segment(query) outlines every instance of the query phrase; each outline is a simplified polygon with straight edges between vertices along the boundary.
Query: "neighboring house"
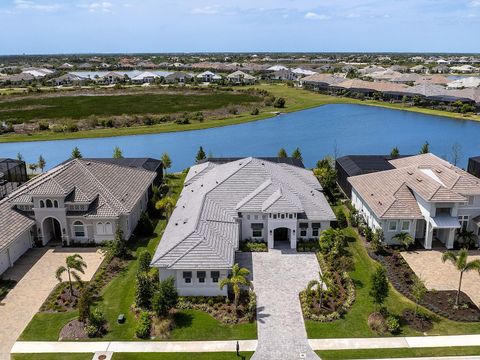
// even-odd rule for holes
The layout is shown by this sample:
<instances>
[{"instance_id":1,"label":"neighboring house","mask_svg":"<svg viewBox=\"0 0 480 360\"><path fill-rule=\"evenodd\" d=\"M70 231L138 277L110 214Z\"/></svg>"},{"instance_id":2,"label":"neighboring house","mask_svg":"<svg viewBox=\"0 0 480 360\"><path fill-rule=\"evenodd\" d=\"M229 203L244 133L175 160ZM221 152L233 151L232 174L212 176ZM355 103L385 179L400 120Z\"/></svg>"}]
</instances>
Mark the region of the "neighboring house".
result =
<instances>
[{"instance_id":1,"label":"neighboring house","mask_svg":"<svg viewBox=\"0 0 480 360\"><path fill-rule=\"evenodd\" d=\"M1 78L1 82L9 83L13 85L19 85L33 83L31 82L35 81L35 77L32 75L28 73L21 73L19 74L15 74L11 75Z\"/></svg>"},{"instance_id":2,"label":"neighboring house","mask_svg":"<svg viewBox=\"0 0 480 360\"><path fill-rule=\"evenodd\" d=\"M219 289L219 281L227 276L234 263L235 252L239 247L239 242L244 240L263 241L267 243L269 248L284 246L295 249L298 239L318 239L319 234L330 226L330 222L335 220L334 214L325 198L320 185L311 171L304 168L302 163L288 158L283 159L255 158L250 157L241 159L214 159L192 166L188 172L183 190L154 255L151 265L160 269L160 280L173 275L179 294L183 296L194 295L211 296L227 294L227 289Z\"/></svg>"},{"instance_id":3,"label":"neighboring house","mask_svg":"<svg viewBox=\"0 0 480 360\"><path fill-rule=\"evenodd\" d=\"M473 66L469 65L464 65L460 66L455 66L451 67L451 71L457 73L472 73L477 71L478 69Z\"/></svg>"},{"instance_id":4,"label":"neighboring house","mask_svg":"<svg viewBox=\"0 0 480 360\"><path fill-rule=\"evenodd\" d=\"M100 78L103 83L108 84L116 84L116 83L125 81L126 77L124 74L122 74L115 72L108 72Z\"/></svg>"},{"instance_id":5,"label":"neighboring house","mask_svg":"<svg viewBox=\"0 0 480 360\"><path fill-rule=\"evenodd\" d=\"M428 69L426 66L422 65L417 65L410 68L410 72L415 73L425 73L429 70Z\"/></svg>"},{"instance_id":6,"label":"neighboring house","mask_svg":"<svg viewBox=\"0 0 480 360\"><path fill-rule=\"evenodd\" d=\"M434 243L441 244L447 248L453 248L457 231L462 230L474 231L478 236L480 228L480 180L472 175L432 154L428 153L388 161L395 168L393 169L347 178L352 187L352 204L360 212L370 228L381 228L385 236L385 242L389 244L396 244L394 236L401 232L408 232L427 249L431 249Z\"/></svg>"},{"instance_id":7,"label":"neighboring house","mask_svg":"<svg viewBox=\"0 0 480 360\"><path fill-rule=\"evenodd\" d=\"M226 76L228 77L227 78L228 82L234 84L238 85L247 84L253 84L256 82L256 78L253 76L248 74L241 71L236 71Z\"/></svg>"},{"instance_id":8,"label":"neighboring house","mask_svg":"<svg viewBox=\"0 0 480 360\"><path fill-rule=\"evenodd\" d=\"M99 243L113 239L117 228L121 228L125 240L129 239L139 220L141 213L146 210L152 185L161 181L163 168L160 160L148 159L74 159L61 164L29 181L0 201L0 274L13 264L19 257L35 244L42 246L54 241L67 245L78 243Z\"/></svg>"},{"instance_id":9,"label":"neighboring house","mask_svg":"<svg viewBox=\"0 0 480 360\"><path fill-rule=\"evenodd\" d=\"M165 82L168 83L173 83L184 84L192 79L192 75L182 72L174 72L166 76L165 77Z\"/></svg>"},{"instance_id":10,"label":"neighboring house","mask_svg":"<svg viewBox=\"0 0 480 360\"><path fill-rule=\"evenodd\" d=\"M80 85L85 83L90 79L73 73L67 73L67 74L57 77L48 81L51 83L55 85L55 86L72 85Z\"/></svg>"},{"instance_id":11,"label":"neighboring house","mask_svg":"<svg viewBox=\"0 0 480 360\"><path fill-rule=\"evenodd\" d=\"M196 78L203 82L209 83L211 82L215 82L221 80L222 78L221 76L214 73L210 71L206 71L197 75Z\"/></svg>"},{"instance_id":12,"label":"neighboring house","mask_svg":"<svg viewBox=\"0 0 480 360\"><path fill-rule=\"evenodd\" d=\"M28 180L26 165L24 161L6 158L0 158L0 199L1 199L16 189L22 184Z\"/></svg>"},{"instance_id":13,"label":"neighboring house","mask_svg":"<svg viewBox=\"0 0 480 360\"><path fill-rule=\"evenodd\" d=\"M27 74L29 74L35 77L36 78L42 78L48 75L50 75L54 73L52 70L44 68L27 68L23 70L22 73Z\"/></svg>"}]
</instances>

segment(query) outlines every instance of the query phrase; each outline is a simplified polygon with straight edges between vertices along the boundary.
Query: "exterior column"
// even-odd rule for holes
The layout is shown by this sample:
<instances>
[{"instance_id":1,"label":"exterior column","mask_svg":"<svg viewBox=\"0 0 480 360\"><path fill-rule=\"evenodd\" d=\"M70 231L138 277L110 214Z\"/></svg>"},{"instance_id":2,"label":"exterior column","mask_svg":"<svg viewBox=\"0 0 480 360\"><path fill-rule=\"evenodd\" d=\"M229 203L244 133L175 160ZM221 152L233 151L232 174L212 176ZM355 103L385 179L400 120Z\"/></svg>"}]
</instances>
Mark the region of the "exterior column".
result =
<instances>
[{"instance_id":1,"label":"exterior column","mask_svg":"<svg viewBox=\"0 0 480 360\"><path fill-rule=\"evenodd\" d=\"M291 249L296 249L297 242L296 231L295 229L290 229L290 241Z\"/></svg>"},{"instance_id":2,"label":"exterior column","mask_svg":"<svg viewBox=\"0 0 480 360\"><path fill-rule=\"evenodd\" d=\"M430 249L432 248L433 234L433 230L432 226L428 221L427 224L425 236L425 241L424 245L425 249Z\"/></svg>"},{"instance_id":3,"label":"exterior column","mask_svg":"<svg viewBox=\"0 0 480 360\"><path fill-rule=\"evenodd\" d=\"M273 249L274 247L274 230L270 229L270 227L269 226L268 235L268 248Z\"/></svg>"},{"instance_id":4,"label":"exterior column","mask_svg":"<svg viewBox=\"0 0 480 360\"><path fill-rule=\"evenodd\" d=\"M445 245L447 249L452 249L454 247L455 233L455 229L453 228L448 230L450 231L449 232L447 240Z\"/></svg>"}]
</instances>

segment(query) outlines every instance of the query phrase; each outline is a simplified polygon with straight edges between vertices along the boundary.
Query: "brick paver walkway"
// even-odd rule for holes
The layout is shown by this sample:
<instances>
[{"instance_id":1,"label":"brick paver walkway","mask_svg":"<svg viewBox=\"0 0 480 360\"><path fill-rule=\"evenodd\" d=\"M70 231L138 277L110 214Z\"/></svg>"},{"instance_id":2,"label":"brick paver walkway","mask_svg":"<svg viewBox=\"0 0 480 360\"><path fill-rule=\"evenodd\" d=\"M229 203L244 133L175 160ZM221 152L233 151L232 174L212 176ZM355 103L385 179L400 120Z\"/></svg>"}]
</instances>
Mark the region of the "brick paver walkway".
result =
<instances>
[{"instance_id":1,"label":"brick paver walkway","mask_svg":"<svg viewBox=\"0 0 480 360\"><path fill-rule=\"evenodd\" d=\"M57 268L65 263L66 257L75 253L79 253L87 263L88 267L82 277L85 280L90 280L100 264L103 256L99 249L91 248L44 248L32 249L19 259L13 268L2 275L6 279L11 279L19 281L0 304L0 360L10 360L10 349L54 287L58 282L55 277L55 272Z\"/></svg>"},{"instance_id":2,"label":"brick paver walkway","mask_svg":"<svg viewBox=\"0 0 480 360\"><path fill-rule=\"evenodd\" d=\"M428 289L445 290L458 290L459 273L456 269L450 262L442 263L441 259L442 255L442 251L436 250L419 250L421 251L401 252L402 255L414 272L424 280ZM480 277L477 271L472 271L464 274L462 282L462 291L466 293L476 304L480 306ZM480 251L470 251L468 261L476 259L480 259Z\"/></svg>"},{"instance_id":3,"label":"brick paver walkway","mask_svg":"<svg viewBox=\"0 0 480 360\"><path fill-rule=\"evenodd\" d=\"M289 249L282 250L271 249L266 253L252 253L253 283L257 298L257 311L258 345L252 360L268 360L319 359L309 346L299 299L299 292L304 289L310 280L317 278L320 270L315 254L305 253L297 253ZM245 259L246 255L238 254ZM246 261L239 261L243 265Z\"/></svg>"}]
</instances>

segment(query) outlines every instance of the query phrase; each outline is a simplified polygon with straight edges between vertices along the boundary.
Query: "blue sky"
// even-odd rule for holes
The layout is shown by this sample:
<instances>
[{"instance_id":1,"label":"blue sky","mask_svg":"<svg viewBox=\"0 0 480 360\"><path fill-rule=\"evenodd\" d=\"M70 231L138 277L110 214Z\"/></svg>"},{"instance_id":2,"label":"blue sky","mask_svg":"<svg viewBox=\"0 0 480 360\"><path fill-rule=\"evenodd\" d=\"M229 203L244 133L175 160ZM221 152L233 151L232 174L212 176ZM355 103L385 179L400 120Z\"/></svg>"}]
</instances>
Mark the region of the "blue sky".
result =
<instances>
[{"instance_id":1,"label":"blue sky","mask_svg":"<svg viewBox=\"0 0 480 360\"><path fill-rule=\"evenodd\" d=\"M105 1L75 0L0 0L0 54L23 54L98 52L190 52L213 51L382 51L450 52L480 52L480 0L240 0L236 1L226 0L111 0Z\"/></svg>"}]
</instances>

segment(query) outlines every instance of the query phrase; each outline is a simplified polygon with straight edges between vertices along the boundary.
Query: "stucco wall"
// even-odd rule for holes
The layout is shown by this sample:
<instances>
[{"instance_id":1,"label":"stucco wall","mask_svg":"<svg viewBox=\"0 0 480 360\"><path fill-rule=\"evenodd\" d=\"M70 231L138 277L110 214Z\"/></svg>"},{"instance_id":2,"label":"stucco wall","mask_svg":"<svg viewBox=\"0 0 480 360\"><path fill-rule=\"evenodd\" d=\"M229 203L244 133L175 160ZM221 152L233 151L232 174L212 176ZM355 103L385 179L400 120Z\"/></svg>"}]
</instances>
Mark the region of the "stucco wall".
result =
<instances>
[{"instance_id":1,"label":"stucco wall","mask_svg":"<svg viewBox=\"0 0 480 360\"><path fill-rule=\"evenodd\" d=\"M173 276L178 293L181 296L227 296L227 287L224 287L221 291L218 283L213 283L211 277L211 271L220 271L220 275L219 282L224 278L228 276L228 270L191 270L187 269L183 270L178 270L160 269L159 276L161 281ZM185 283L183 276L183 271L188 271L192 272L192 282L189 284ZM199 283L197 276L197 271L206 271L206 276L205 283Z\"/></svg>"}]
</instances>

